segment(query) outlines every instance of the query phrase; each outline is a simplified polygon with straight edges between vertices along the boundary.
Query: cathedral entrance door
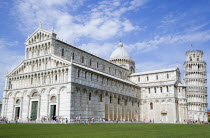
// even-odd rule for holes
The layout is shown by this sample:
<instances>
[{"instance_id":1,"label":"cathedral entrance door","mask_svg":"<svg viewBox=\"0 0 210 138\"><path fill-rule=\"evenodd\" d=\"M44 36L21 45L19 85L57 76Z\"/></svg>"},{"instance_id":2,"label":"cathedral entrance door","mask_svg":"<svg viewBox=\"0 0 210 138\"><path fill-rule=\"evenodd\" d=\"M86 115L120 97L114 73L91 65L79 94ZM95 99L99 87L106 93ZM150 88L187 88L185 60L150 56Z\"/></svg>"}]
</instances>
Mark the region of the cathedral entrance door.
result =
<instances>
[{"instance_id":1,"label":"cathedral entrance door","mask_svg":"<svg viewBox=\"0 0 210 138\"><path fill-rule=\"evenodd\" d=\"M31 119L32 121L37 119L37 113L38 105L38 101L32 101L31 112Z\"/></svg>"},{"instance_id":2,"label":"cathedral entrance door","mask_svg":"<svg viewBox=\"0 0 210 138\"><path fill-rule=\"evenodd\" d=\"M167 113L163 113L161 114L162 116L162 121L165 123L167 120Z\"/></svg>"},{"instance_id":3,"label":"cathedral entrance door","mask_svg":"<svg viewBox=\"0 0 210 138\"><path fill-rule=\"evenodd\" d=\"M20 107L16 107L15 110L15 119L18 119L20 114Z\"/></svg>"},{"instance_id":4,"label":"cathedral entrance door","mask_svg":"<svg viewBox=\"0 0 210 138\"><path fill-rule=\"evenodd\" d=\"M56 105L51 105L50 110L50 117L53 118L51 117L56 116Z\"/></svg>"}]
</instances>

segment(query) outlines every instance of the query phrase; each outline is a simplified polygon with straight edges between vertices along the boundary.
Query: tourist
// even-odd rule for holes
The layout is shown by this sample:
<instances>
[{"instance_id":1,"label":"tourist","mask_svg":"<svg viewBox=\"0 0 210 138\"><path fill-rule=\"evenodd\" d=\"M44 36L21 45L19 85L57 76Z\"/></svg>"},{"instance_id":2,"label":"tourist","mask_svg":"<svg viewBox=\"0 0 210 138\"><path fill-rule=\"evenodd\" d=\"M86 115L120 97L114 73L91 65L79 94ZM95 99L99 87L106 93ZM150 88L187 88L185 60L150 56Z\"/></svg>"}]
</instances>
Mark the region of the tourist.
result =
<instances>
[{"instance_id":1,"label":"tourist","mask_svg":"<svg viewBox=\"0 0 210 138\"><path fill-rule=\"evenodd\" d=\"M68 124L68 119L66 117L66 124Z\"/></svg>"}]
</instances>

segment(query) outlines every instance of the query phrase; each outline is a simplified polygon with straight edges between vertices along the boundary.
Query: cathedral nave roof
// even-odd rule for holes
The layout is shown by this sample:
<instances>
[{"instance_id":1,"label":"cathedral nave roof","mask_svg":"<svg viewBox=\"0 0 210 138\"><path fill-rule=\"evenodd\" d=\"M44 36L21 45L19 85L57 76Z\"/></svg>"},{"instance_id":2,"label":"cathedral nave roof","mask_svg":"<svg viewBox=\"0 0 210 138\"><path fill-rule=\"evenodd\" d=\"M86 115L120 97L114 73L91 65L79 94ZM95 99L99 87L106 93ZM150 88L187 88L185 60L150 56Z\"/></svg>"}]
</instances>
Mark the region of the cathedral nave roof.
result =
<instances>
[{"instance_id":1,"label":"cathedral nave roof","mask_svg":"<svg viewBox=\"0 0 210 138\"><path fill-rule=\"evenodd\" d=\"M175 85L177 81L166 81L168 82L155 83L141 84L138 85L141 87L150 87L163 86L171 85Z\"/></svg>"},{"instance_id":2,"label":"cathedral nave roof","mask_svg":"<svg viewBox=\"0 0 210 138\"><path fill-rule=\"evenodd\" d=\"M129 76L132 76L143 75L148 74L153 74L157 73L166 72L174 71L178 69L179 71L179 69L177 66L176 68L172 68L157 70L150 71L142 72L133 73Z\"/></svg>"}]
</instances>

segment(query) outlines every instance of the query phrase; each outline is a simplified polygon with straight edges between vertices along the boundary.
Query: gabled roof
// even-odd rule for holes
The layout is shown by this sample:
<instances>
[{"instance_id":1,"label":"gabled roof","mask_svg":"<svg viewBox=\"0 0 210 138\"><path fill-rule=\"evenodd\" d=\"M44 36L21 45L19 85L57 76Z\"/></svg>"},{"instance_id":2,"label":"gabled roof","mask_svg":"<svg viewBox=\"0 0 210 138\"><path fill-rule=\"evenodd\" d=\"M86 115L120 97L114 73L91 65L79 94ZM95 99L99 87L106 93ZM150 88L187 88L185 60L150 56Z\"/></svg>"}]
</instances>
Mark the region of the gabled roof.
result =
<instances>
[{"instance_id":1,"label":"gabled roof","mask_svg":"<svg viewBox=\"0 0 210 138\"><path fill-rule=\"evenodd\" d=\"M167 81L165 82L151 83L143 84L139 84L140 87L152 87L163 86L174 85L183 87L186 86L181 83L182 82L176 81Z\"/></svg>"},{"instance_id":2,"label":"gabled roof","mask_svg":"<svg viewBox=\"0 0 210 138\"><path fill-rule=\"evenodd\" d=\"M67 64L71 64L71 62L69 61L54 55L47 55L45 56L41 56L44 57L51 57L51 59L55 59L60 62L66 63ZM9 76L13 74L11 73L13 73L19 69L19 68L23 66L25 62L36 59L41 58L39 57L37 58L35 58L24 60L14 69L8 74L6 75Z\"/></svg>"},{"instance_id":3,"label":"gabled roof","mask_svg":"<svg viewBox=\"0 0 210 138\"><path fill-rule=\"evenodd\" d=\"M179 72L179 68L177 66L176 68L172 68L157 70L149 71L143 72L133 73L129 76L145 75L148 74L152 74L165 72L169 72L178 70Z\"/></svg>"},{"instance_id":4,"label":"gabled roof","mask_svg":"<svg viewBox=\"0 0 210 138\"><path fill-rule=\"evenodd\" d=\"M29 36L26 40L27 41L35 35L36 33L41 32L51 35L54 33L47 30L43 29L40 27L38 28L37 29L37 30L30 35Z\"/></svg>"}]
</instances>

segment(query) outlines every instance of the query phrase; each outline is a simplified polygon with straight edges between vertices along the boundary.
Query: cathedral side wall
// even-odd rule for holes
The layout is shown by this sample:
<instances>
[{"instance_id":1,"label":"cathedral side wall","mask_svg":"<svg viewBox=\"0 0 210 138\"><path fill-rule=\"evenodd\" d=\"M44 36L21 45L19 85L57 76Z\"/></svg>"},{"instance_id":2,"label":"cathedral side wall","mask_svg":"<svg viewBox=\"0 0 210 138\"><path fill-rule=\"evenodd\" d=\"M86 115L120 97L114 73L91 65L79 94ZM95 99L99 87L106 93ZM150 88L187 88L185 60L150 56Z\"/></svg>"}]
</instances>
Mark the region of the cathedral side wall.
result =
<instances>
[{"instance_id":1,"label":"cathedral side wall","mask_svg":"<svg viewBox=\"0 0 210 138\"><path fill-rule=\"evenodd\" d=\"M118 120L122 121L129 120L140 120L140 100L137 98L140 97L140 91L138 87L116 80L86 69L75 66L73 66L72 71L72 91L71 100L72 98L71 105L71 117L73 120L77 118L84 119L93 118L97 120L103 119L108 121L109 120Z\"/></svg>"},{"instance_id":2,"label":"cathedral side wall","mask_svg":"<svg viewBox=\"0 0 210 138\"><path fill-rule=\"evenodd\" d=\"M54 53L55 55L67 60L70 61L72 60L74 62L90 68L106 73L126 80L128 79L127 76L129 75L129 71L110 62L100 58L91 54L81 50L77 48L61 42L56 40L54 48Z\"/></svg>"}]
</instances>

